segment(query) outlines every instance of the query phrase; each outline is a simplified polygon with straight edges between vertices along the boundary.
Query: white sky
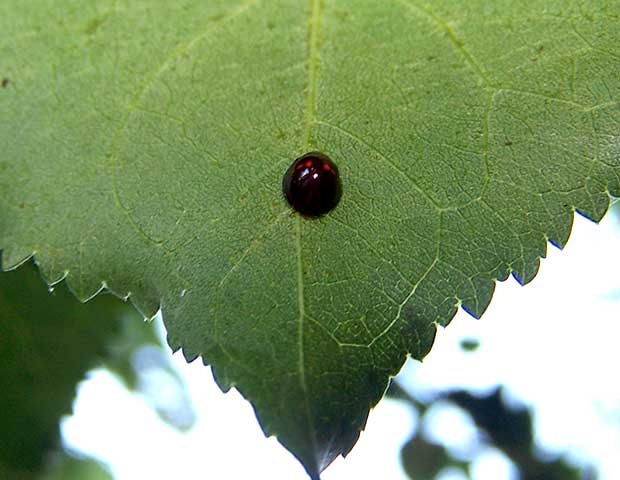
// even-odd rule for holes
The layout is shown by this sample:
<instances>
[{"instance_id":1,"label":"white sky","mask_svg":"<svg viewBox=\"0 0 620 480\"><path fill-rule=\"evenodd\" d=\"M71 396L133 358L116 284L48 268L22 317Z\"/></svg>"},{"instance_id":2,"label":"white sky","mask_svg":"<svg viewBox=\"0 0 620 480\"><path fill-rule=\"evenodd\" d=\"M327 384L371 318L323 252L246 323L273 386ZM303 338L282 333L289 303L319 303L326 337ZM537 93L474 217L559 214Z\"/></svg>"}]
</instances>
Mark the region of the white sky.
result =
<instances>
[{"instance_id":1,"label":"white sky","mask_svg":"<svg viewBox=\"0 0 620 480\"><path fill-rule=\"evenodd\" d=\"M511 394L534 407L537 438L543 448L550 451L570 451L571 459L592 459L602 468L602 479L620 479L620 384L617 373L620 359L620 223L610 215L598 226L577 215L570 240L562 253L551 245L537 277L525 288L512 279L497 285L492 303L481 320L475 320L462 310L445 330L439 332L435 346L423 363L409 361L398 378L408 389L415 383L417 392L430 394L434 389L458 386L484 391L502 382ZM109 372L95 371L80 386L74 415L64 420L62 430L67 446L107 461L117 480L188 478L211 479L268 478L272 479L307 480L303 467L273 439L264 439L250 407L235 391L225 395L215 386L209 370L197 362L187 365L179 354L173 358L186 381L199 420L189 434L181 434L162 423L142 399L129 393ZM406 479L399 462L399 450L416 424L408 408L395 401L383 400L371 413L367 428L349 457L338 460L323 473L322 480L363 479ZM432 421L434 435L451 440L455 447L474 440L466 420L450 409L438 409ZM476 480L510 480L515 474L500 454L489 449L477 458L471 473ZM464 353L459 346L461 338L479 338L480 346L475 353ZM442 480L459 480L463 477L446 472Z\"/></svg>"}]
</instances>

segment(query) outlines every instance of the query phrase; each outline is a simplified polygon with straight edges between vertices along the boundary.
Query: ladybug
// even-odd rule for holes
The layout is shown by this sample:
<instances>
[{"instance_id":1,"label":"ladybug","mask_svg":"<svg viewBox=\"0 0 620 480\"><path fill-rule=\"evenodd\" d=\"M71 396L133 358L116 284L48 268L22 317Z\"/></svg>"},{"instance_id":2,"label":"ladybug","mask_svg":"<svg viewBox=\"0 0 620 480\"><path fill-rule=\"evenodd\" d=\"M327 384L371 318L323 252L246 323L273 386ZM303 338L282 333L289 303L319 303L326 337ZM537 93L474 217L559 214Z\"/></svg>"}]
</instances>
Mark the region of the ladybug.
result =
<instances>
[{"instance_id":1,"label":"ladybug","mask_svg":"<svg viewBox=\"0 0 620 480\"><path fill-rule=\"evenodd\" d=\"M342 189L338 169L334 162L325 154L318 152L309 152L295 160L287 170L283 178L282 187L284 196L292 208L304 216L312 218L319 217L327 213L337 205L342 195Z\"/></svg>"}]
</instances>

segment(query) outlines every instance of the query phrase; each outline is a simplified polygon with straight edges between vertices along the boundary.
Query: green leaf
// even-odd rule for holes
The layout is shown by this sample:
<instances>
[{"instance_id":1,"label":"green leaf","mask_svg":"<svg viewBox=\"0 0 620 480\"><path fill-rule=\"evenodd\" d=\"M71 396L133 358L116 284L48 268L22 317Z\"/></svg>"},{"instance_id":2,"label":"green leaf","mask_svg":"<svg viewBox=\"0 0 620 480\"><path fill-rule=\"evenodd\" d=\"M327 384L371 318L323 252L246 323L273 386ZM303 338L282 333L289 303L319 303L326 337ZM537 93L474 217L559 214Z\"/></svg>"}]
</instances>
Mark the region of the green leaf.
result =
<instances>
[{"instance_id":1,"label":"green leaf","mask_svg":"<svg viewBox=\"0 0 620 480\"><path fill-rule=\"evenodd\" d=\"M298 0L103 2L68 0L54 2L5 0L0 7L0 75L4 80L0 96L0 240L5 268L12 268L34 253L49 283L64 276L82 300L104 287L130 299L149 317L161 306L173 349L182 348L188 360L202 354L223 390L236 386L253 404L266 435L274 435L301 460L312 477L354 444L369 412L408 354L421 359L431 346L437 324L447 324L459 306L480 317L492 296L495 280L514 274L523 284L533 278L549 241L562 247L567 241L575 208L596 221L607 211L611 195L620 195L620 3L612 1L453 1ZM281 177L292 160L311 149L325 152L340 166L344 196L334 212L312 221L291 213L281 196Z\"/></svg>"},{"instance_id":2,"label":"green leaf","mask_svg":"<svg viewBox=\"0 0 620 480\"><path fill-rule=\"evenodd\" d=\"M54 471L42 478L45 480L114 480L110 473L107 472L105 468L94 460L80 458L76 458L66 455L55 460Z\"/></svg>"}]
</instances>

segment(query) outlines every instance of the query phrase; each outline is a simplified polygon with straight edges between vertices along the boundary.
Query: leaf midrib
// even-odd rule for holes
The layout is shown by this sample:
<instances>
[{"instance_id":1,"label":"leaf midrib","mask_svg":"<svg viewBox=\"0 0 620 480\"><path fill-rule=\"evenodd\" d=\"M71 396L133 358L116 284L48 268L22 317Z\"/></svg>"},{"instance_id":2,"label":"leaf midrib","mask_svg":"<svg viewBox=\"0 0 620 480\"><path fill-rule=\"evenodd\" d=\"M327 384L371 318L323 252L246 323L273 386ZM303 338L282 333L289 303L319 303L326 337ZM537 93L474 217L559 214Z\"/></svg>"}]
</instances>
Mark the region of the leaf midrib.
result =
<instances>
[{"instance_id":1,"label":"leaf midrib","mask_svg":"<svg viewBox=\"0 0 620 480\"><path fill-rule=\"evenodd\" d=\"M305 93L305 102L303 139L302 143L304 152L310 151L313 143L312 134L312 127L316 120L318 93L319 55L321 24L323 9L323 0L310 0L310 13L307 49L307 73ZM295 238L297 262L297 285L299 317L298 324L298 356L300 385L304 399L304 405L312 449L314 453L318 453L317 442L313 424L313 417L308 396L308 392L305 365L304 331L305 327L305 309L302 235L302 216L297 214L295 224ZM317 463L316 468L321 468Z\"/></svg>"}]
</instances>

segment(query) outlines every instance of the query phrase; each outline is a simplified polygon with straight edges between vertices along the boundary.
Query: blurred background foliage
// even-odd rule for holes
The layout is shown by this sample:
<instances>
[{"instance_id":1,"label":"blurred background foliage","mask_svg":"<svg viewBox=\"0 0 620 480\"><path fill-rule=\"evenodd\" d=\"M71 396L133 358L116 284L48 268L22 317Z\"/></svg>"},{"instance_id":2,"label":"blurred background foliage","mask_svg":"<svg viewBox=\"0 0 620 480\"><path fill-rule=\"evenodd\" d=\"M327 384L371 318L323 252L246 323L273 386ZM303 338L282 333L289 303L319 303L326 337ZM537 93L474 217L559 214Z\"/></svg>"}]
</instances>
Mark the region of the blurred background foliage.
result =
<instances>
[{"instance_id":1,"label":"blurred background foliage","mask_svg":"<svg viewBox=\"0 0 620 480\"><path fill-rule=\"evenodd\" d=\"M162 420L183 432L192 427L195 415L181 378L172 365L169 348L162 343L162 336L151 323L145 322L130 304L104 292L85 304L78 302L63 281L49 290L32 260L15 270L0 274L0 479L23 480L107 480L112 478L105 465L63 447L59 426L62 417L71 414L77 386L93 368L104 368L114 373L127 388L146 399ZM461 389L436 392L432 395L416 395L415 388L404 389L394 380L386 395L406 404L418 420L415 429L401 451L402 466L412 480L435 480L446 477L447 472L457 473L457 478L472 478L472 462L482 449L494 449L503 453L514 466L516 477L522 480L589 480L595 478L595 468L572 465L565 457L547 455L537 447L533 433L532 412L505 393L501 387L482 394ZM435 409L447 406L460 410L475 430L473 440L463 447L456 448L433 435L428 425ZM477 338L465 338L460 345L464 352L474 352L480 347ZM615 215L620 214L620 204L615 204ZM101 412L103 416L116 412Z\"/></svg>"},{"instance_id":2,"label":"blurred background foliage","mask_svg":"<svg viewBox=\"0 0 620 480\"><path fill-rule=\"evenodd\" d=\"M550 458L537 449L533 432L532 414L525 406L506 401L501 386L486 394L478 395L462 389L436 392L431 400L420 400L400 386L397 382L393 382L388 391L388 397L406 402L414 412L420 427L415 429L401 451L401 459L404 468L409 477L414 480L435 480L448 471L459 472L463 478L470 478L471 463L482 449L496 449L506 455L516 469L516 476L522 480L594 480L594 470L590 468L585 469L573 466L565 459L561 457ZM476 430L474 436L480 441L472 441L465 449L453 448L437 442L429 433L428 429L424 428L437 405L455 407L466 415Z\"/></svg>"},{"instance_id":3,"label":"blurred background foliage","mask_svg":"<svg viewBox=\"0 0 620 480\"><path fill-rule=\"evenodd\" d=\"M194 420L192 408L180 378L170 363L170 354L152 325L144 321L130 304L104 292L85 304L79 303L63 281L48 290L33 261L28 261L17 270L0 273L0 478L20 480L42 479L49 480L102 480L111 478L105 467L92 459L84 458L66 450L62 445L59 424L62 417L71 413L77 386L90 369L103 367L116 374L129 389L146 397L162 419L181 430L190 428ZM111 416L115 412L101 412Z\"/></svg>"}]
</instances>

